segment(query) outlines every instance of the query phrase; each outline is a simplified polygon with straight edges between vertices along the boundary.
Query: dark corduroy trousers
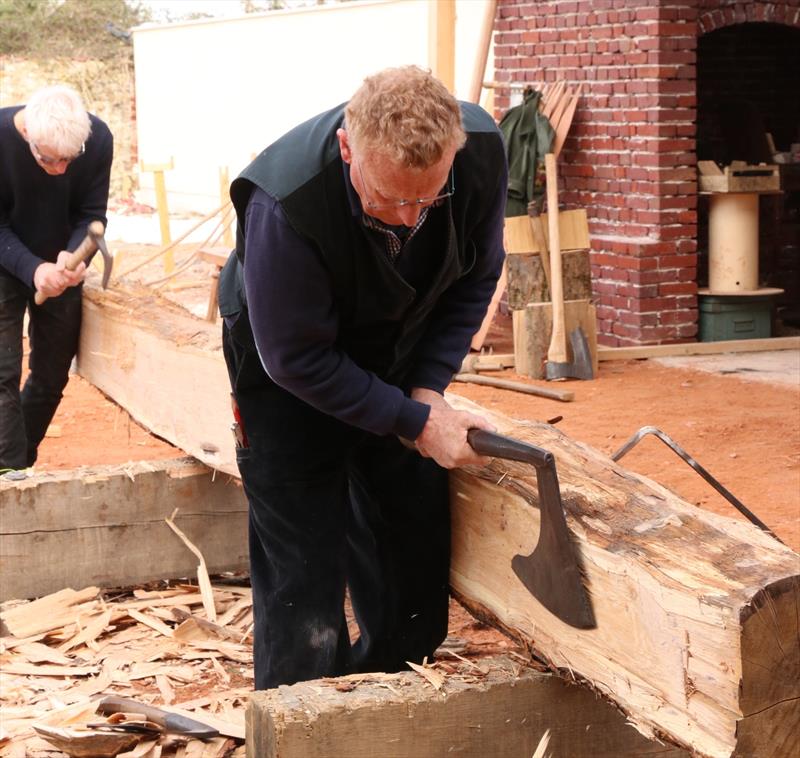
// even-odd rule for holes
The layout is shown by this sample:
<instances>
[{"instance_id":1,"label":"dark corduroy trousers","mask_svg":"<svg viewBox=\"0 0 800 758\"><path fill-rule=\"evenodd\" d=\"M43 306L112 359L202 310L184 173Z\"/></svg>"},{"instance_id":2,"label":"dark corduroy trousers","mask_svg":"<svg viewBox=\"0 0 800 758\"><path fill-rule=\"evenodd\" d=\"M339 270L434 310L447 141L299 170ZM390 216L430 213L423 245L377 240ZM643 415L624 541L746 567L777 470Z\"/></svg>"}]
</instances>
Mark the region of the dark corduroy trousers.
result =
<instances>
[{"instance_id":1,"label":"dark corduroy trousers","mask_svg":"<svg viewBox=\"0 0 800 758\"><path fill-rule=\"evenodd\" d=\"M38 447L56 411L68 380L70 364L77 351L81 324L81 304L82 286L68 288L61 296L47 300L40 306L35 304L33 291L10 275L0 272L0 469L19 469L33 465L36 460ZM23 355L22 341L24 316L27 307L29 311L30 373L21 392L20 385Z\"/></svg>"},{"instance_id":2,"label":"dark corduroy trousers","mask_svg":"<svg viewBox=\"0 0 800 758\"><path fill-rule=\"evenodd\" d=\"M255 686L258 690L320 677L370 671L399 671L433 653L447 634L450 533L446 470L402 446L395 437L378 437L350 427L310 407L269 380L256 353L241 346L224 327L223 346L232 386L247 437L247 446L238 449L237 459L249 505L249 548L254 607ZM344 614L345 588L349 591L361 635L351 646Z\"/></svg>"}]
</instances>

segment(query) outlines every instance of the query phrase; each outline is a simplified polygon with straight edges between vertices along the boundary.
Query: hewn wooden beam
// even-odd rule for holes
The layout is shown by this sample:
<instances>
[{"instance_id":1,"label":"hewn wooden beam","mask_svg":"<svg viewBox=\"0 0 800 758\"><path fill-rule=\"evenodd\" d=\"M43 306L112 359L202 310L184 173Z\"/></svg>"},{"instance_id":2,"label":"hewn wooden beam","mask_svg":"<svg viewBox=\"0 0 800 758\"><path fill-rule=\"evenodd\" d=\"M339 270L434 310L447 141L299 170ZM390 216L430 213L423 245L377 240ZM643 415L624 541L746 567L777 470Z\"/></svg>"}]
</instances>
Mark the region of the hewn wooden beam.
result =
<instances>
[{"instance_id":1,"label":"hewn wooden beam","mask_svg":"<svg viewBox=\"0 0 800 758\"><path fill-rule=\"evenodd\" d=\"M221 327L196 318L178 306L146 289L118 285L106 291L87 286L84 290L83 319L77 365L79 374L119 404L139 423L210 467L238 476L233 439L229 428L233 420L229 402L230 386L221 348Z\"/></svg>"},{"instance_id":2,"label":"hewn wooden beam","mask_svg":"<svg viewBox=\"0 0 800 758\"><path fill-rule=\"evenodd\" d=\"M254 758L374 758L381 755L402 758L457 755L461 758L531 757L546 730L550 730L549 755L573 758L618 758L622 756L685 758L688 754L680 749L647 740L626 722L621 713L588 690L569 683L559 677L527 667L509 656L463 664L453 673L443 673L441 668L433 669L430 676L442 678L438 690L418 673L368 674L308 682L256 693L250 699L247 713L248 755Z\"/></svg>"},{"instance_id":3,"label":"hewn wooden beam","mask_svg":"<svg viewBox=\"0 0 800 758\"><path fill-rule=\"evenodd\" d=\"M69 586L129 586L152 580L195 576L197 560L164 521L177 508L176 524L202 552L210 573L247 569L247 506L240 484L224 474L217 474L190 458L176 460L141 462L35 475L25 480L13 482L0 481L0 600L39 597Z\"/></svg>"},{"instance_id":4,"label":"hewn wooden beam","mask_svg":"<svg viewBox=\"0 0 800 758\"><path fill-rule=\"evenodd\" d=\"M483 409L455 395L448 398L457 407L472 410L490 419L500 432L529 441L555 453L568 522L580 550L594 602L598 628L589 631L574 629L553 616L529 594L510 567L514 554L530 555L538 539L539 515L535 470L522 464L494 460L489 467L455 471L451 477L453 540L451 585L459 598L475 613L519 639L553 667L581 679L619 705L642 732L665 736L703 756L792 756L800 753L800 637L797 610L800 605L800 556L750 524L697 509L657 483L625 470L592 448L573 441L547 424L516 421Z\"/></svg>"}]
</instances>

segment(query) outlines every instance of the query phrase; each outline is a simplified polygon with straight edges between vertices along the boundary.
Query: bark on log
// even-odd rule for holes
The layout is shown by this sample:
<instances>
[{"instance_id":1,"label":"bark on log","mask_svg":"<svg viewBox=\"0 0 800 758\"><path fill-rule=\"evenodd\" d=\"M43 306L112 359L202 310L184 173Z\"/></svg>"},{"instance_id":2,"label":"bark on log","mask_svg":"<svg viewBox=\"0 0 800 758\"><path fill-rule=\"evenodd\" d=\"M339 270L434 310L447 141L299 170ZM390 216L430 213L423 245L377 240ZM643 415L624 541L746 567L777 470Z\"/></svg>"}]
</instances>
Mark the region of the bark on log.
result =
<instances>
[{"instance_id":1,"label":"bark on log","mask_svg":"<svg viewBox=\"0 0 800 758\"><path fill-rule=\"evenodd\" d=\"M616 703L643 733L664 737L703 756L794 756L800 754L800 556L748 523L699 510L659 484L623 469L601 453L573 441L548 424L513 421L450 394L451 404L489 417L501 433L531 442L555 453L567 520L583 558L599 627L593 631L575 630L546 611L527 591L510 568L514 554L530 554L538 538L539 512L535 470L523 464L493 460L489 466L455 471L451 477L451 503L453 524L452 589L471 611L520 640L554 668L581 679Z\"/></svg>"}]
</instances>

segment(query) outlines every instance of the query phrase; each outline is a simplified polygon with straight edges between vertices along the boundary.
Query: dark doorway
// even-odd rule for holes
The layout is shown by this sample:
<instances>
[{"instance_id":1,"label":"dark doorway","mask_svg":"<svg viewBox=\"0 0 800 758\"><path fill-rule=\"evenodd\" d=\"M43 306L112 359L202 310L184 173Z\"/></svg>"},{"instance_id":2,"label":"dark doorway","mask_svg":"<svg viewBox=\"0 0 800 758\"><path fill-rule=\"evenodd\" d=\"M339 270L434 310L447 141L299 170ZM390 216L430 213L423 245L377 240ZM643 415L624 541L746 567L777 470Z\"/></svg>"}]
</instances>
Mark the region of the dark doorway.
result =
<instances>
[{"instance_id":1,"label":"dark doorway","mask_svg":"<svg viewBox=\"0 0 800 758\"><path fill-rule=\"evenodd\" d=\"M712 160L724 167L736 159L751 164L779 162L783 194L760 196L759 282L761 286L779 287L786 291L777 299L778 313L787 324L800 327L800 95L800 29L773 23L745 23L719 29L699 38L697 60L697 160ZM707 286L708 198L701 195L698 204L698 285Z\"/></svg>"}]
</instances>

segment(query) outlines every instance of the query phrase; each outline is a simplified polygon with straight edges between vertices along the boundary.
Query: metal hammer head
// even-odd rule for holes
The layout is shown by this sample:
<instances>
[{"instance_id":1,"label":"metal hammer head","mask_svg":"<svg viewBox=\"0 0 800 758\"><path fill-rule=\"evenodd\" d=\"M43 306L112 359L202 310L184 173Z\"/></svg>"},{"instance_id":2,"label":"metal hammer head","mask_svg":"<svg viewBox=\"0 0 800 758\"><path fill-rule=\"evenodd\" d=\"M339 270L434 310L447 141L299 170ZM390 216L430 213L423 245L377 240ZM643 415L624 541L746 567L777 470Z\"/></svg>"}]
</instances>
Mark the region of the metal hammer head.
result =
<instances>
[{"instance_id":1,"label":"metal hammer head","mask_svg":"<svg viewBox=\"0 0 800 758\"><path fill-rule=\"evenodd\" d=\"M102 222L96 220L90 223L87 230L87 234L92 240L94 244L102 255L104 263L102 281L102 288L107 288L113 266L113 257L110 253L105 242L104 235L104 227Z\"/></svg>"}]
</instances>

